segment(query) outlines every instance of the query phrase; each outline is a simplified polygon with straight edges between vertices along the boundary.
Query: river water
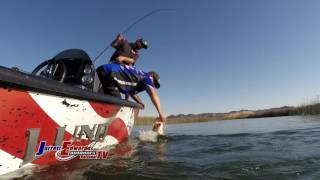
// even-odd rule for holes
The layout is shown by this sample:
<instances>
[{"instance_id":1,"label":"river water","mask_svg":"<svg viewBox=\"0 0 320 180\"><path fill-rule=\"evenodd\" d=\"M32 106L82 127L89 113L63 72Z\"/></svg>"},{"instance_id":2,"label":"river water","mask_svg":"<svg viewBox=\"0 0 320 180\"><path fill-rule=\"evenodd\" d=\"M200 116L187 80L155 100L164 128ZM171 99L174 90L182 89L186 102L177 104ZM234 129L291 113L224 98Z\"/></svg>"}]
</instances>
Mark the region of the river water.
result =
<instances>
[{"instance_id":1,"label":"river water","mask_svg":"<svg viewBox=\"0 0 320 180\"><path fill-rule=\"evenodd\" d=\"M147 130L151 127L144 126L135 128L131 139L117 148L117 153L107 160L89 160L68 164L63 164L33 169L30 173L24 176L25 179L140 179L249 179L266 179L270 180L277 179L320 179L320 117L314 116L306 117L290 116L283 117L218 121L203 123L196 123L173 125L166 125L166 131L167 137L159 139L157 143L145 142L138 139L139 130Z\"/></svg>"}]
</instances>

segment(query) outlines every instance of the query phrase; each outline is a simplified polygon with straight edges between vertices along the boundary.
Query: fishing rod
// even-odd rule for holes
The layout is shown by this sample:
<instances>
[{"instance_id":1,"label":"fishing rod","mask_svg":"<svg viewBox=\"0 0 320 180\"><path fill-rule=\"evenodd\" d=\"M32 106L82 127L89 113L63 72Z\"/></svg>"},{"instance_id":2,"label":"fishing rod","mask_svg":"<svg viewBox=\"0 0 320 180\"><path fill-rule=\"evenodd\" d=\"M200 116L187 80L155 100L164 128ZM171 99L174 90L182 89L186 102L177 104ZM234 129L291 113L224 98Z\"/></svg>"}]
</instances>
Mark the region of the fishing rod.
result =
<instances>
[{"instance_id":1,"label":"fishing rod","mask_svg":"<svg viewBox=\"0 0 320 180\"><path fill-rule=\"evenodd\" d=\"M126 33L137 24L142 21L146 18L158 12L165 11L172 11L175 9L167 9L163 8L161 9L157 9L150 12L141 17L125 28L121 33L121 34L125 34ZM106 46L96 57L95 59L94 57L93 63L95 63L101 55L103 55L105 52L106 51L110 48L110 45Z\"/></svg>"}]
</instances>

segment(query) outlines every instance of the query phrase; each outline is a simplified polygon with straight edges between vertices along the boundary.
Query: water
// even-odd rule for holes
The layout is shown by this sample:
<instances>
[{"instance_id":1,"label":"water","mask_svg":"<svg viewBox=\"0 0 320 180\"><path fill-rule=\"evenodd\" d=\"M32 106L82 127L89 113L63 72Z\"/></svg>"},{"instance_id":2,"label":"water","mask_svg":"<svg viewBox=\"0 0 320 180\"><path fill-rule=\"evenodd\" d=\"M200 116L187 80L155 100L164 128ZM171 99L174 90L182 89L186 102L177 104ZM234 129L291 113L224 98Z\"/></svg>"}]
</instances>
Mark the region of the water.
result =
<instances>
[{"instance_id":1,"label":"water","mask_svg":"<svg viewBox=\"0 0 320 180\"><path fill-rule=\"evenodd\" d=\"M320 117L303 117L293 116L291 117L284 117L219 121L203 123L168 125L166 131L168 137L160 139L155 143L138 140L139 130L147 130L151 127L143 127L135 128L131 139L118 147L116 155L107 160L90 160L67 164L35 168L23 178L30 179L140 179L241 179L289 179L320 179Z\"/></svg>"}]
</instances>

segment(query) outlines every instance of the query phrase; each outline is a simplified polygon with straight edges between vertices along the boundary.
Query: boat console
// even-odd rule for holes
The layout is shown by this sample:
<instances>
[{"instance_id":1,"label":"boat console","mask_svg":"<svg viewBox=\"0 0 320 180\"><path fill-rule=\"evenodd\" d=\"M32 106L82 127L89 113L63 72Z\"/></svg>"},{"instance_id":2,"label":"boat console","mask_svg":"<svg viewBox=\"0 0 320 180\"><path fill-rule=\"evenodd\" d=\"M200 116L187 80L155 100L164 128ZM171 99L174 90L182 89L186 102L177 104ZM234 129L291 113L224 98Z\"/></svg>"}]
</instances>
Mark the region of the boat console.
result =
<instances>
[{"instance_id":1,"label":"boat console","mask_svg":"<svg viewBox=\"0 0 320 180\"><path fill-rule=\"evenodd\" d=\"M62 83L68 84L74 86L76 86L82 89L90 90L94 92L100 92L101 88L99 77L98 77L94 66L90 58L86 52L80 49L69 49L61 52L51 59L47 60L40 64L33 70L32 74L45 78L58 81Z\"/></svg>"}]
</instances>

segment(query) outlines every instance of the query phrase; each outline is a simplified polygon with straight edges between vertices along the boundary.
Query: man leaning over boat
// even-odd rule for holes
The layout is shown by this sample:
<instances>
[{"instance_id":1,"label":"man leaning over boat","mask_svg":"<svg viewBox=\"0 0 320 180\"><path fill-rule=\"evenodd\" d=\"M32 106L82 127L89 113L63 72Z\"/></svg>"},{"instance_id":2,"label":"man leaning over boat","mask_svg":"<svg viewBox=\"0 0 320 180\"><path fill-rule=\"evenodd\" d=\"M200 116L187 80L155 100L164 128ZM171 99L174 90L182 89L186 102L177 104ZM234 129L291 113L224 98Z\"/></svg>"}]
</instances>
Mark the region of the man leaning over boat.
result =
<instances>
[{"instance_id":1,"label":"man leaning over boat","mask_svg":"<svg viewBox=\"0 0 320 180\"><path fill-rule=\"evenodd\" d=\"M121 97L120 92L124 94L130 95L136 102L144 106L141 100L137 94L143 91L146 91L158 112L159 116L158 120L153 124L153 130L159 133L159 134L163 134L163 128L166 118L164 113L161 108L160 99L157 93L156 89L160 88L160 79L159 75L155 72L146 72L138 70L134 67L129 65L111 64L106 64L97 68L97 72L103 88L104 93L110 95L114 96Z\"/></svg>"}]
</instances>

